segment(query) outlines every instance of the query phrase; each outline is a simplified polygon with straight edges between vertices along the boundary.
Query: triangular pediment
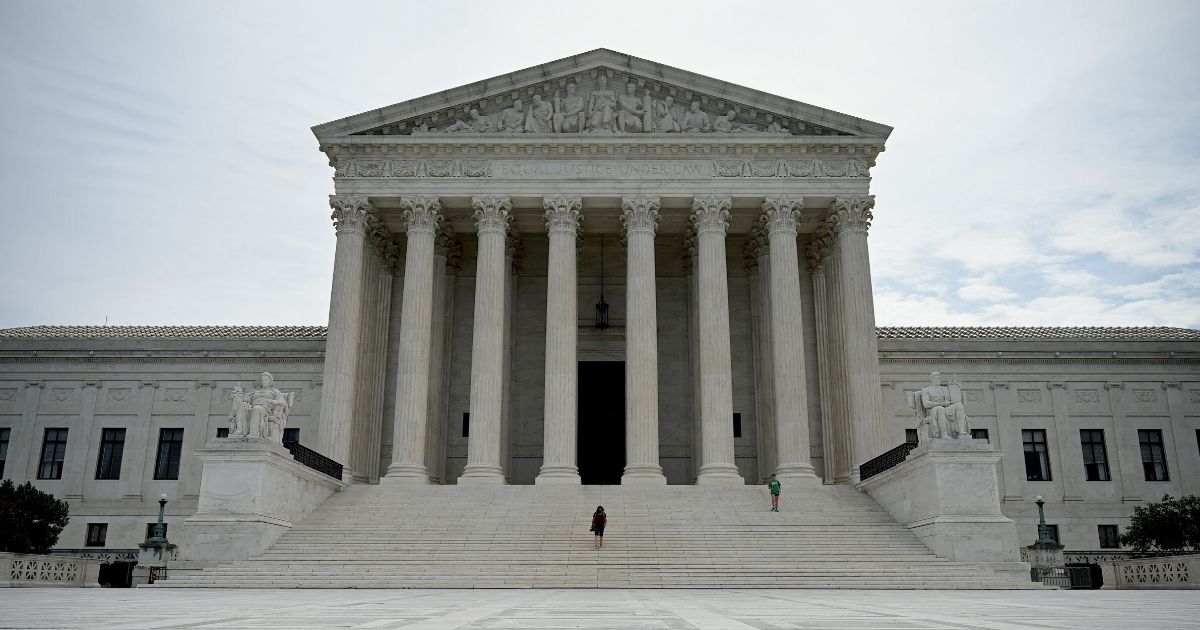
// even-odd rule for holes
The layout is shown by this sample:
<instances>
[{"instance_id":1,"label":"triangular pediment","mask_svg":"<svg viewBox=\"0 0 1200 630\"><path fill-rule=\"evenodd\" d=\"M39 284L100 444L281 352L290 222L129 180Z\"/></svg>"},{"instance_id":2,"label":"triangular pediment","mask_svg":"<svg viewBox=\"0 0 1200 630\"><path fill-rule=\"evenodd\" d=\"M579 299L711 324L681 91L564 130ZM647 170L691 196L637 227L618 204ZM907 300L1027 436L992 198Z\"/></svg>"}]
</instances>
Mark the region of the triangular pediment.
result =
<instances>
[{"instance_id":1,"label":"triangular pediment","mask_svg":"<svg viewBox=\"0 0 1200 630\"><path fill-rule=\"evenodd\" d=\"M312 130L321 141L358 136L435 136L444 134L504 137L513 134L606 134L677 133L773 136L854 136L887 139L891 127L606 49L596 50L319 125Z\"/></svg>"}]
</instances>

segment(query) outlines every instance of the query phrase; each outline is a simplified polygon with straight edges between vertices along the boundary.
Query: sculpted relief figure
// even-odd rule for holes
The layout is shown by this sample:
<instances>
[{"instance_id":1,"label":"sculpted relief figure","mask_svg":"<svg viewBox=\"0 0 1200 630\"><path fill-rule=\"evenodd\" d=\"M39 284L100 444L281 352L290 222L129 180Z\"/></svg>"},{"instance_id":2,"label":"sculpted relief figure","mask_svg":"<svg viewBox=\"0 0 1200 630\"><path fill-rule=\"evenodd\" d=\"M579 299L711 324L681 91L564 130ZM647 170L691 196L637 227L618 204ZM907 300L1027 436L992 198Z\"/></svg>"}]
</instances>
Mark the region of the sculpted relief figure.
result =
<instances>
[{"instance_id":1,"label":"sculpted relief figure","mask_svg":"<svg viewBox=\"0 0 1200 630\"><path fill-rule=\"evenodd\" d=\"M526 115L524 111L522 102L518 99L513 102L512 108L502 110L497 121L498 132L515 133L523 133Z\"/></svg>"},{"instance_id":2,"label":"sculpted relief figure","mask_svg":"<svg viewBox=\"0 0 1200 630\"><path fill-rule=\"evenodd\" d=\"M957 384L943 385L941 374L935 371L930 374L931 384L917 392L909 392L909 402L920 424L927 428L927 435L932 438L944 438L971 439L971 431L968 417L963 404L961 389Z\"/></svg>"},{"instance_id":3,"label":"sculpted relief figure","mask_svg":"<svg viewBox=\"0 0 1200 630\"><path fill-rule=\"evenodd\" d=\"M790 130L783 126L781 122L770 118L770 121L764 133L783 134L789 134Z\"/></svg>"},{"instance_id":4,"label":"sculpted relief figure","mask_svg":"<svg viewBox=\"0 0 1200 630\"><path fill-rule=\"evenodd\" d=\"M643 119L646 113L643 100L636 95L636 87L635 83L628 83L627 91L618 98L617 131L624 133L636 133L643 131Z\"/></svg>"},{"instance_id":5,"label":"sculpted relief figure","mask_svg":"<svg viewBox=\"0 0 1200 630\"><path fill-rule=\"evenodd\" d=\"M554 94L554 107L553 128L556 133L565 133L582 132L585 127L587 117L584 111L585 102L583 98L577 95L577 86L573 82L566 86L567 96L561 99L557 90Z\"/></svg>"},{"instance_id":6,"label":"sculpted relief figure","mask_svg":"<svg viewBox=\"0 0 1200 630\"><path fill-rule=\"evenodd\" d=\"M525 120L525 133L552 133L554 130L554 111L552 105L548 102L544 101L539 94L532 95L532 102Z\"/></svg>"},{"instance_id":7,"label":"sculpted relief figure","mask_svg":"<svg viewBox=\"0 0 1200 630\"><path fill-rule=\"evenodd\" d=\"M675 106L673 97L667 95L664 100L654 102L650 116L652 122L652 126L646 130L660 133L680 132L680 125L675 116Z\"/></svg>"},{"instance_id":8,"label":"sculpted relief figure","mask_svg":"<svg viewBox=\"0 0 1200 630\"><path fill-rule=\"evenodd\" d=\"M233 439L264 439L276 442L281 442L288 414L294 400L294 393L284 393L275 387L273 377L269 372L262 372L259 377L258 385L247 394L239 385L233 389L233 404L229 417L231 428L228 438Z\"/></svg>"},{"instance_id":9,"label":"sculpted relief figure","mask_svg":"<svg viewBox=\"0 0 1200 630\"><path fill-rule=\"evenodd\" d=\"M615 93L608 89L606 75L600 74L598 81L597 89L590 94L588 102L588 130L597 133L616 133L615 107L617 103Z\"/></svg>"},{"instance_id":10,"label":"sculpted relief figure","mask_svg":"<svg viewBox=\"0 0 1200 630\"><path fill-rule=\"evenodd\" d=\"M449 133L485 133L491 130L491 122L485 117L481 116L477 109L471 109L469 112L469 120L465 122L460 120L444 129L443 131Z\"/></svg>"},{"instance_id":11,"label":"sculpted relief figure","mask_svg":"<svg viewBox=\"0 0 1200 630\"><path fill-rule=\"evenodd\" d=\"M690 109L681 123L681 131L688 133L702 133L711 131L711 125L707 114L700 109L700 103L694 100L691 104Z\"/></svg>"}]
</instances>

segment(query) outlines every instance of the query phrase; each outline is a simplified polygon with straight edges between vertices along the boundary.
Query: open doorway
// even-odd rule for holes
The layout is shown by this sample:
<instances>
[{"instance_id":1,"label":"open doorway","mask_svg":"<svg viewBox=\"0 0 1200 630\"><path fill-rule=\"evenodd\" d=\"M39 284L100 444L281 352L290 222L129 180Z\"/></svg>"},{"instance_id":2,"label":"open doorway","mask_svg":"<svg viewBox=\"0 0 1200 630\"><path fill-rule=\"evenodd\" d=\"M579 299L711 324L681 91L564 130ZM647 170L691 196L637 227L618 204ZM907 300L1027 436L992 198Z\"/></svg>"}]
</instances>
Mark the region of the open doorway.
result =
<instances>
[{"instance_id":1,"label":"open doorway","mask_svg":"<svg viewBox=\"0 0 1200 630\"><path fill-rule=\"evenodd\" d=\"M625 444L625 363L614 361L587 361L579 363L578 430L578 465L582 483L588 485L619 484L626 461Z\"/></svg>"}]
</instances>

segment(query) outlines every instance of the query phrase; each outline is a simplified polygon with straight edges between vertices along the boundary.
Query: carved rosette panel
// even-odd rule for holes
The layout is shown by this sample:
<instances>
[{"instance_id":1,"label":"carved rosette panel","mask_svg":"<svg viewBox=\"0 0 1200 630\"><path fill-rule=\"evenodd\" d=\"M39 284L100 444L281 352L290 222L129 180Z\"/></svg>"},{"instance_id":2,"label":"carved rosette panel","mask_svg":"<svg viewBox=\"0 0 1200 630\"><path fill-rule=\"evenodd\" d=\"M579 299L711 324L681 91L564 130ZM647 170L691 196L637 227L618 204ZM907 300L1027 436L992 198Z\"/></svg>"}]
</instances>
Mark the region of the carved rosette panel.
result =
<instances>
[{"instance_id":1,"label":"carved rosette panel","mask_svg":"<svg viewBox=\"0 0 1200 630\"><path fill-rule=\"evenodd\" d=\"M543 203L545 211L543 216L549 234L564 234L577 235L582 221L581 211L582 199L578 196L560 195L544 199Z\"/></svg>"},{"instance_id":2,"label":"carved rosette panel","mask_svg":"<svg viewBox=\"0 0 1200 630\"><path fill-rule=\"evenodd\" d=\"M371 207L369 200L365 197L354 195L330 195L330 205L333 210L331 217L334 223L335 230L338 234L352 232L356 232L365 234Z\"/></svg>"},{"instance_id":3,"label":"carved rosette panel","mask_svg":"<svg viewBox=\"0 0 1200 630\"><path fill-rule=\"evenodd\" d=\"M795 237L797 233L797 227L803 206L803 199L798 197L767 196L762 203L763 215L763 225L768 235L782 233Z\"/></svg>"},{"instance_id":4,"label":"carved rosette panel","mask_svg":"<svg viewBox=\"0 0 1200 630\"><path fill-rule=\"evenodd\" d=\"M716 233L725 234L731 217L730 211L732 204L731 197L716 195L697 196L693 201L691 220L698 234L709 233Z\"/></svg>"},{"instance_id":5,"label":"carved rosette panel","mask_svg":"<svg viewBox=\"0 0 1200 630\"><path fill-rule=\"evenodd\" d=\"M621 217L623 235L638 233L648 233L653 236L656 232L660 206L660 198L641 195L631 197L623 197L622 202L623 213Z\"/></svg>"},{"instance_id":6,"label":"carved rosette panel","mask_svg":"<svg viewBox=\"0 0 1200 630\"><path fill-rule=\"evenodd\" d=\"M500 234L507 234L510 226L512 205L509 197L505 196L488 195L472 198L472 205L476 222L477 231L480 235L493 233Z\"/></svg>"},{"instance_id":7,"label":"carved rosette panel","mask_svg":"<svg viewBox=\"0 0 1200 630\"><path fill-rule=\"evenodd\" d=\"M874 195L862 196L854 196L835 199L832 205L833 215L836 219L835 227L838 232L867 232L873 219L873 209L875 202Z\"/></svg>"},{"instance_id":8,"label":"carved rosette panel","mask_svg":"<svg viewBox=\"0 0 1200 630\"><path fill-rule=\"evenodd\" d=\"M417 234L434 235L442 221L440 201L437 196L414 196L412 197L401 197L400 203L403 210L402 217L406 224L408 233L410 237Z\"/></svg>"}]
</instances>

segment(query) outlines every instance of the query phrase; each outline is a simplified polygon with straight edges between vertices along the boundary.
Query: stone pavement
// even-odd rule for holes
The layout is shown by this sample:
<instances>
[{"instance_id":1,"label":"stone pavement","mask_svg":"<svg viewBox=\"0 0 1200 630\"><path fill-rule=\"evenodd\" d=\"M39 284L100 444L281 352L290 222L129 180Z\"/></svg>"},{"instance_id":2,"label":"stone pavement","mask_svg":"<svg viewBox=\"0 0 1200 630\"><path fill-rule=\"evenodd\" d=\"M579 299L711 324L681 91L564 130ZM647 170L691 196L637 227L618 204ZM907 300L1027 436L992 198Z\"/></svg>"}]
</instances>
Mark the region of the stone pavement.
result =
<instances>
[{"instance_id":1,"label":"stone pavement","mask_svg":"<svg viewBox=\"0 0 1200 630\"><path fill-rule=\"evenodd\" d=\"M192 628L266 628L280 630L296 628L448 629L463 628L584 628L732 630L745 629L875 628L902 629L925 628L952 629L1082 628L1099 629L1200 628L1200 596L1194 591L920 591L784 590L435 590L15 589L0 589L0 628L111 629Z\"/></svg>"}]
</instances>

